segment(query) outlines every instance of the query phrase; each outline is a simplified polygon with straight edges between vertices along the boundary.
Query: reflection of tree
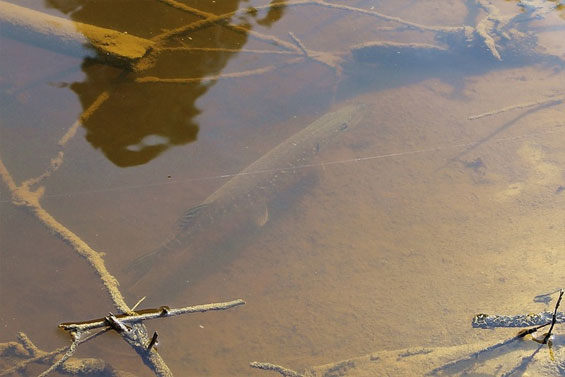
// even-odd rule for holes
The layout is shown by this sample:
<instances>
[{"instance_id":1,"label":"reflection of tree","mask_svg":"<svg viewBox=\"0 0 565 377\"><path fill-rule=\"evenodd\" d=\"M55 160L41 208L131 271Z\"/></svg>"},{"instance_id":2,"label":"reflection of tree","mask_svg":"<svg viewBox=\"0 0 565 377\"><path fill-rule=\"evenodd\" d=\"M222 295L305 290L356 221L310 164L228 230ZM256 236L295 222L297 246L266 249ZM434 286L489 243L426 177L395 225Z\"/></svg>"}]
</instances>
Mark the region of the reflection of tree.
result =
<instances>
[{"instance_id":1,"label":"reflection of tree","mask_svg":"<svg viewBox=\"0 0 565 377\"><path fill-rule=\"evenodd\" d=\"M101 92L110 91L112 100L102 104L92 116L82 122L87 131L87 140L96 148L100 149L115 164L123 167L144 164L172 146L185 144L197 139L198 125L195 118L200 112L194 103L213 85L214 81L195 80L187 86L132 85L139 73L123 72L117 68L101 66L86 60L82 68L88 77L84 82L74 83L71 87L79 97L84 108L89 107ZM160 47L170 47L170 52L160 51L159 61L144 72L169 77L201 77L217 76L246 43L253 18L257 17L257 23L268 26L282 17L284 6L271 7L263 18L256 12L249 10L239 17L239 24L226 27L219 25L202 28L191 35L196 42L190 46L206 48L199 51L187 51L180 53L175 48L183 48L182 36L164 34L158 37ZM94 2L83 0L46 0L48 5L69 14L75 21L100 25L109 14L127 11L122 17L124 23L107 25L116 30L130 29L127 20L135 19L131 7L124 7L122 2ZM237 11L240 0L221 1L216 5L209 1L198 6L213 6L215 12L228 13ZM195 21L212 16L211 10L201 8L192 16ZM186 12L173 10L177 17L185 16ZM146 34L152 30L140 31L139 35Z\"/></svg>"},{"instance_id":2,"label":"reflection of tree","mask_svg":"<svg viewBox=\"0 0 565 377\"><path fill-rule=\"evenodd\" d=\"M160 1L190 14L196 21L177 20L178 27L151 39L159 41L159 46L150 57L155 58L155 65L145 65L143 74L89 62L82 65L88 78L85 82L73 84L73 88L79 95L85 109L81 117L57 143L62 147L72 138L80 121L86 126L90 142L101 149L116 163L122 166L139 164L149 160L170 146L191 140L187 129L194 127L193 118L198 111L194 105L195 101L217 78L240 77L270 72L278 67L273 65L243 72L221 73L227 62L236 53L244 51L241 47L248 37L270 42L280 48L274 51L245 51L256 54L264 53L285 55L286 64L307 59L331 67L339 74L342 60L346 55L358 63L364 60L380 63L390 61L394 63L397 55L407 58L429 59L433 62L458 54L467 49L485 49L493 61L506 58L514 53L535 54L535 45L521 43L536 41L516 31L524 24L522 15L511 18L501 16L493 4L485 0L477 0L475 4L487 13L475 26L427 26L369 10L318 0L296 0L291 3L273 2L268 8L267 17L258 18L257 9L235 11L233 4L219 1L222 15L216 16L201 10L194 10L173 0ZM383 21L398 24L402 28L434 34L437 44L375 42L354 46L342 54L316 51L307 48L294 34L289 34L294 44L263 34L254 33L246 21L250 17L263 24L280 19L283 6L300 6L304 5L316 6L378 18ZM90 248L82 239L56 220L40 203L45 188L38 186L62 165L64 152L60 151L43 174L18 184L0 159L0 176L11 192L14 205L26 207L51 231L72 246L74 250L86 259L99 276L119 313L126 313L130 310L119 290L117 281L104 266L103 254ZM51 0L51 4L86 22L92 23L96 21L95 13L85 13L85 9L107 3L92 4L80 1L62 3ZM474 119L514 109L549 103L539 100L478 115ZM117 18L111 11L97 9L105 15L103 27L114 28L120 26L107 20ZM205 42L186 45L181 38L187 30ZM144 138L152 134L169 140L162 147ZM112 4L112 10L127 8L133 3L119 1ZM132 346L141 353L152 353L142 343ZM135 340L147 338L140 329L131 335ZM167 376L171 373L164 369L153 368L157 376ZM162 3L145 1L134 3L143 7ZM161 359L150 362L152 367L165 365ZM561 96L548 99L554 103L564 102ZM229 24L235 17L242 20L239 25ZM165 107L166 117L159 117L161 107ZM212 38L215 46L209 47L208 38ZM136 34L145 36L139 29Z\"/></svg>"},{"instance_id":3,"label":"reflection of tree","mask_svg":"<svg viewBox=\"0 0 565 377\"><path fill-rule=\"evenodd\" d=\"M356 65L368 59L389 67L416 60L421 69L427 63L433 67L440 61L450 61L454 65L468 64L462 52L474 48L471 60L484 55L485 48L491 59L502 60L501 53L505 53L505 59L512 59L513 55L526 56L532 39L524 34L514 33L517 24L513 18L500 15L491 3L485 0L476 0L477 5L488 13L476 26L429 26L386 15L379 12L320 0L273 1L265 6L239 8L240 1L205 2L194 7L176 0L162 0L141 3L133 9L130 2L91 2L84 0L46 0L50 6L67 13L77 22L97 25L114 30L126 30L150 43L147 54L138 61L132 62L133 70L103 66L87 61L82 65L88 79L70 86L79 96L84 108L89 107L100 93L108 92L113 100L105 102L87 119L83 119L88 141L118 166L132 166L146 163L172 146L185 144L196 139L199 127L195 119L200 112L194 103L220 78L244 77L271 72L282 66L308 60L330 67L340 78L345 55L354 60ZM433 34L437 44L375 42L354 46L343 54L316 51L309 49L291 32L289 41L253 30L253 23L268 27L281 18L287 7L314 6L374 17L388 23L397 24L399 29L417 30ZM282 64L267 64L260 68L230 73L223 72L229 60L239 53L270 54L288 55ZM269 50L247 50L243 48L249 38L274 46ZM146 17L158 11L160 16L153 22ZM522 6L534 2L519 1Z\"/></svg>"},{"instance_id":4,"label":"reflection of tree","mask_svg":"<svg viewBox=\"0 0 565 377\"><path fill-rule=\"evenodd\" d=\"M174 0L143 1L132 7L130 2L89 2L85 0L46 0L50 6L69 14L78 23L76 27L92 41L85 27L94 24L109 30L125 30L140 37L145 54L141 59L129 61L131 70L107 67L87 61L82 65L88 79L70 86L79 96L84 108L88 108L102 92L110 95L113 100L102 103L90 117L82 119L87 132L87 138L94 147L102 150L109 159L119 166L131 166L146 163L172 146L185 144L196 138L199 129L195 119L199 112L194 102L206 92L217 79L245 77L272 72L280 67L306 60L330 67L339 79L343 70L353 65L352 71L361 72L365 84L370 82L359 65L377 63L385 68L409 65L416 71L446 63L452 66L479 66L476 61L482 57L509 62L536 56L536 36L522 31L531 19L542 17L547 11L556 9L552 2L541 0L522 0L517 2L525 11L515 16L502 15L491 1L483 0L469 1L469 5L487 13L473 26L453 26L423 25L379 12L321 0L274 0L267 5L239 9L239 1L198 2L196 7ZM434 44L377 41L354 46L342 53L323 52L309 49L293 34L289 32L289 41L253 30L253 24L269 26L280 19L288 7L318 7L376 18L388 24L383 29L417 31L434 34ZM223 72L229 60L239 53L265 54L286 56L284 62L277 64L266 64L259 68L229 73ZM243 48L249 38L272 45L270 50L251 50ZM159 17L151 18L157 12Z\"/></svg>"}]
</instances>

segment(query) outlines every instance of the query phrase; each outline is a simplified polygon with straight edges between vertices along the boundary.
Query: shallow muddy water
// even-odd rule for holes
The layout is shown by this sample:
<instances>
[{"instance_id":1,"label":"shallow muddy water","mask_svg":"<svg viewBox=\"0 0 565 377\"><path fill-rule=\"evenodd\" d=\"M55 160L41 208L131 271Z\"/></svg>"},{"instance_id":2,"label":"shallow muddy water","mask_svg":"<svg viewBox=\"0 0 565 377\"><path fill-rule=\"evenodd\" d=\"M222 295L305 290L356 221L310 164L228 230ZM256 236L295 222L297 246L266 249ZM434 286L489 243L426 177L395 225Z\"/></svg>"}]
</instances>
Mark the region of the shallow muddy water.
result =
<instances>
[{"instance_id":1,"label":"shallow muddy water","mask_svg":"<svg viewBox=\"0 0 565 377\"><path fill-rule=\"evenodd\" d=\"M561 8L553 1L357 1L340 2L185 1L22 1L17 5L74 22L91 47L44 45L34 34L9 33L13 26L2 19L0 34L0 158L4 168L0 185L0 344L16 341L22 331L44 352L69 344L68 334L56 327L59 323L103 317L118 310L92 266L31 206L19 205L16 186L48 172L31 190L44 190L37 205L100 254L129 306L146 296L140 308L160 308L163 304L173 308L242 298L247 304L222 312L192 314L145 322L149 331L160 333L157 349L175 376L269 376L277 373L249 368L252 360L275 363L298 370L375 353L373 375L422 375L448 360L454 347L493 344L516 334L516 329L479 330L470 327L476 313L509 314L552 312L558 294L549 302L535 302L534 297L565 285L565 22ZM77 357L101 358L114 368L147 377L154 374L114 331L79 346ZM88 24L142 38L149 48L141 60L113 59L117 51L96 50ZM550 365L537 375L563 375L565 360L546 361L550 357L546 347L538 353L539 365ZM385 352L409 349L434 349L421 364ZM361 376L352 368L318 371L319 375ZM14 356L0 355L0 370L14 367ZM340 119L334 131L320 131L331 119ZM28 374L39 374L47 365L29 365ZM500 375L500 370L487 365L481 375ZM178 247L162 246L167 240L180 239ZM490 362L508 367L510 357ZM217 22L205 21L213 15L228 14ZM398 351L398 355L428 354L426 352ZM563 336L565 329L558 323L553 332Z\"/></svg>"}]
</instances>

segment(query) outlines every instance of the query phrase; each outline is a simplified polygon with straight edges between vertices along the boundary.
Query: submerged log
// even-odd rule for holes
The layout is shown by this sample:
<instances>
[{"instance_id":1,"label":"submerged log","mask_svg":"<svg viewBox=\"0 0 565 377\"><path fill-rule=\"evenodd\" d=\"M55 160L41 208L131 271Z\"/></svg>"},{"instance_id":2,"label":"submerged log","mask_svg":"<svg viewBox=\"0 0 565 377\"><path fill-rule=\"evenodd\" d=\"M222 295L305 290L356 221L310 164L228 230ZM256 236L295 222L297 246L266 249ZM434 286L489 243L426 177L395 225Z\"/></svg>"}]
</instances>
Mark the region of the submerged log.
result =
<instances>
[{"instance_id":1,"label":"submerged log","mask_svg":"<svg viewBox=\"0 0 565 377\"><path fill-rule=\"evenodd\" d=\"M113 30L73 21L26 8L0 0L0 34L7 37L62 53L81 56L85 56L85 47L93 50L90 56L99 58L112 64L123 66L131 66L148 53L155 46L153 41Z\"/></svg>"}]
</instances>

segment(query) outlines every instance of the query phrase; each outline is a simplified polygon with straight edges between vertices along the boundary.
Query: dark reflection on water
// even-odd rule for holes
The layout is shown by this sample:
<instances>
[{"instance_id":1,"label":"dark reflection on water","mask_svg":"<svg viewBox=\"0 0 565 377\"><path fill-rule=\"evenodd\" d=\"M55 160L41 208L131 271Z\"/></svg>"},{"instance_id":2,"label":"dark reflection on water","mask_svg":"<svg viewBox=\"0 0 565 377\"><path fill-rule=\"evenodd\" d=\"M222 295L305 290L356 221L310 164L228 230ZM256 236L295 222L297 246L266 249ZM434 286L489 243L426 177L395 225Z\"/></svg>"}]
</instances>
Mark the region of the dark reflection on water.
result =
<instances>
[{"instance_id":1,"label":"dark reflection on water","mask_svg":"<svg viewBox=\"0 0 565 377\"><path fill-rule=\"evenodd\" d=\"M87 77L84 81L73 83L70 87L79 96L83 109L87 109L103 91L108 91L111 97L90 117L82 123L87 131L86 138L93 147L102 151L106 157L116 165L122 167L136 166L147 163L171 147L186 144L196 140L200 128L196 118L201 112L195 102L214 85L215 80L196 80L192 83L179 85L161 84L137 84L133 81L140 76L154 75L171 78L203 78L219 74L246 43L248 36L245 30L251 30L253 22L265 26L270 26L282 17L285 8L279 4L272 7L263 17L251 9L232 23L244 27L236 32L218 25L214 25L166 42L168 47L187 47L184 38L192 42L189 47L204 47L212 50L204 51L164 52L159 55L154 66L140 74L101 64L97 60L85 59L82 68ZM122 1L118 2L74 0L46 0L47 5L70 15L73 20L119 31L127 31L143 38L150 39L173 25L181 26L202 19L194 15L189 14L156 2L136 2ZM223 1L213 2L193 1L188 4L202 12L221 14L232 12L239 8L241 1Z\"/></svg>"}]
</instances>

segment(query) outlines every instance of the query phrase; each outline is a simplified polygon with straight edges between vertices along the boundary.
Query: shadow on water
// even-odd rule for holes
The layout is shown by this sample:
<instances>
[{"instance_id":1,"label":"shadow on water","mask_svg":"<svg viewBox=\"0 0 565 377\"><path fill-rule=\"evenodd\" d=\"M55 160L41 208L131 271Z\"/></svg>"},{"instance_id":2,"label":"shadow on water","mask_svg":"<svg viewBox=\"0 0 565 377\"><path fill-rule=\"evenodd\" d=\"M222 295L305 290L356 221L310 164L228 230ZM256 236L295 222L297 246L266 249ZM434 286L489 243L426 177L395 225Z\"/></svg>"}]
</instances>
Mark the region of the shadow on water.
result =
<instances>
[{"instance_id":1,"label":"shadow on water","mask_svg":"<svg viewBox=\"0 0 565 377\"><path fill-rule=\"evenodd\" d=\"M101 64L97 60L85 59L81 67L86 75L85 81L72 83L69 87L77 94L84 109L88 108L103 91L110 92L110 100L102 104L83 124L87 131L86 138L93 147L102 151L107 158L119 167L135 166L147 163L171 147L186 144L196 140L200 128L196 118L201 112L195 102L214 85L215 80L196 80L190 84L176 85L158 84L142 85L133 82L139 76L155 75L162 77L207 77L219 74L246 43L248 36L245 30L251 30L254 22L263 26L270 26L284 15L284 6L271 7L265 14L250 12L229 21L240 27L236 32L216 24L189 34L186 39L194 42L190 47L205 47L207 51L190 51L178 54L161 53L155 66L141 74ZM75 21L119 31L127 30L131 34L150 39L172 25L179 26L200 20L201 18L156 2L127 2L46 0L47 5L69 15ZM194 8L209 14L223 14L235 11L240 7L240 0L212 2L195 1ZM184 38L170 41L170 47L185 47Z\"/></svg>"},{"instance_id":2,"label":"shadow on water","mask_svg":"<svg viewBox=\"0 0 565 377\"><path fill-rule=\"evenodd\" d=\"M509 53L505 55L502 61L497 60L480 42L469 46L463 41L439 41L451 47L447 49L427 49L419 50L414 48L398 49L384 54L380 48L376 54L368 48L361 51L354 51L352 58L344 64L344 71L346 78L340 86L340 92L355 94L386 90L402 86L407 86L435 78L440 80L452 88L452 96L464 98L465 81L471 77L483 75L487 73L536 65L550 67L557 71L563 69L564 63L559 57L533 54L530 49L531 45L535 43L535 38L531 37L523 46L513 46Z\"/></svg>"},{"instance_id":3,"label":"shadow on water","mask_svg":"<svg viewBox=\"0 0 565 377\"><path fill-rule=\"evenodd\" d=\"M527 22L537 17L532 14L533 10L522 4L518 4L523 10L521 15L513 19L514 25L522 34L520 38L497 41L497 46L502 52L503 56L501 60L496 59L486 46L482 38L474 38L470 41L458 34L437 34L432 48L397 47L383 53L383 49L364 49L353 51L352 58L345 63L344 69L347 79L341 86L341 92L357 94L390 89L401 86L407 86L430 79L437 78L453 88L452 96L464 98L463 92L466 79L473 76L480 76L489 72L526 67L534 65L550 67L556 71L563 69L564 62L560 57L553 55L545 55L536 50L539 31ZM472 2L465 2L467 12L462 24L475 28L483 10L481 6ZM564 8L547 1L548 13L557 12L564 18ZM545 25L540 28L546 32L554 29ZM533 3L532 8L539 6Z\"/></svg>"}]
</instances>

